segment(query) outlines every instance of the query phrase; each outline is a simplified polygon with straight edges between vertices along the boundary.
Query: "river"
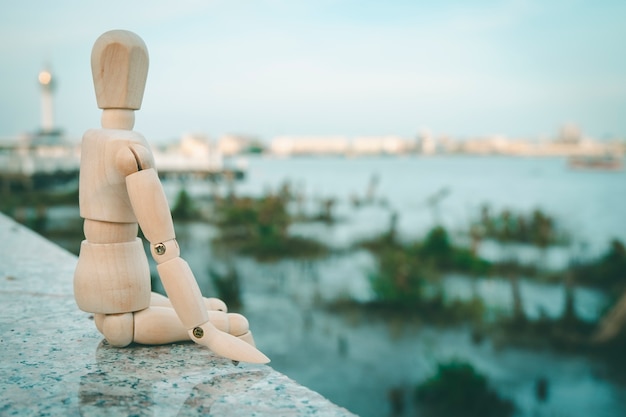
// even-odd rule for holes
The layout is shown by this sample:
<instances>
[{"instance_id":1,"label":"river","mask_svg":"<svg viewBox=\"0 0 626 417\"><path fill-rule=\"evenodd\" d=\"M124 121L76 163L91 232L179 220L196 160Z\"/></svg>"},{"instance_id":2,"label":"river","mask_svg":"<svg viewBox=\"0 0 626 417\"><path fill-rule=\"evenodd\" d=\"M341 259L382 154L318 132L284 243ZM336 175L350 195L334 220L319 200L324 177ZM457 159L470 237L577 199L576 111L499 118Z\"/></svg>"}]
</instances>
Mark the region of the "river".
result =
<instances>
[{"instance_id":1,"label":"river","mask_svg":"<svg viewBox=\"0 0 626 417\"><path fill-rule=\"evenodd\" d=\"M603 365L576 354L498 346L487 340L476 343L468 327L441 328L413 320L385 320L364 312L336 313L318 307L321 302L349 298L366 300L371 297L366 275L374 265L372 257L363 250L347 250L356 240L387 230L392 212L398 213L398 230L405 239L421 237L437 222L454 231L463 230L486 202L496 211L506 208L523 213L538 208L553 216L571 235L573 243L569 248L553 248L544 253L528 247L516 251L527 262L545 262L555 268L563 267L574 258L593 258L605 251L611 237L626 241L626 172L570 171L564 159L448 156L432 157L383 157L361 158L311 157L280 159L262 156L246 158L247 178L232 185L236 195L256 195L278 190L286 181L303 197L301 206L293 209L311 213L317 211L322 199L335 198L334 212L339 221L334 224L317 223L292 225L291 233L315 237L342 251L318 262L286 260L266 265L244 257L220 258L212 255L210 241L217 231L212 226L200 224L182 226L181 249L210 293L206 272L210 265L234 265L242 278L244 311L251 323L259 347L271 358L273 367L363 417L391 415L388 394L393 391L406 401L406 415L412 415L411 394L416 385L434 373L438 362L455 358L467 360L488 377L498 393L515 401L520 416L613 416L626 414L625 388L606 376ZM509 282L495 278L482 278L470 284L465 277L452 275L444 278L449 297L467 298L477 292L492 308L510 312L512 302ZM563 312L565 301L563 286L521 279L521 292L526 314L532 318L544 313L555 317ZM599 290L579 288L576 293L576 312L583 319L594 320L602 314L608 300ZM540 402L534 395L537 379L548 378L550 390L548 399ZM188 191L199 199L208 192L204 184L186 184ZM501 255L498 245L484 245L482 255L495 258ZM180 184L167 184L171 196ZM353 200L371 202L356 207ZM431 203L436 195L443 196L437 203Z\"/></svg>"},{"instance_id":2,"label":"river","mask_svg":"<svg viewBox=\"0 0 626 417\"><path fill-rule=\"evenodd\" d=\"M336 312L319 306L342 299L369 300L372 296L366 275L374 266L372 255L350 246L357 240L387 230L392 213L398 213L398 231L404 239L422 238L435 223L443 225L455 234L466 229L486 202L496 211L506 208L519 212L540 209L554 217L571 236L572 246L541 251L528 247L513 248L521 261L560 269L575 259L590 259L604 252L613 237L626 242L626 172L571 171L563 158L470 157L466 156L341 158L327 157L276 158L260 156L238 161L246 166L246 179L230 185L235 194L260 196L269 190L277 191L287 180L303 201L292 209L312 213L319 209L322 199L334 198L337 223L294 224L289 232L320 239L339 251L324 259L312 261L283 260L273 263L261 263L243 256L216 254L210 242L218 230L206 223L177 224L177 233L182 255L188 260L206 296L214 292L207 274L210 267L235 267L243 283L243 312L249 320L258 346L272 359L271 366L362 417L391 416L389 396L391 392L406 403L404 415L415 415L411 399L415 386L434 374L438 362L456 358L468 361L486 375L497 393L516 402L518 416L626 416L626 388L609 376L605 364L572 353L501 346L488 338L477 341L468 326L438 327L421 320L388 319L360 310ZM487 276L471 281L462 275L447 275L444 280L447 296L465 299L477 294L493 309L510 313L512 306L510 284L506 280ZM522 278L520 288L527 316L560 316L565 305L563 286ZM578 288L575 295L577 315L586 320L596 320L606 307L607 297L596 289ZM504 251L500 245L487 243L481 247L481 254L489 259L510 256L511 247ZM203 199L213 191L207 184L185 183L185 188L194 198ZM537 381L542 377L549 381L549 396L543 401L534 396ZM172 201L182 183L170 180L164 184ZM218 192L227 192L222 184Z\"/></svg>"}]
</instances>

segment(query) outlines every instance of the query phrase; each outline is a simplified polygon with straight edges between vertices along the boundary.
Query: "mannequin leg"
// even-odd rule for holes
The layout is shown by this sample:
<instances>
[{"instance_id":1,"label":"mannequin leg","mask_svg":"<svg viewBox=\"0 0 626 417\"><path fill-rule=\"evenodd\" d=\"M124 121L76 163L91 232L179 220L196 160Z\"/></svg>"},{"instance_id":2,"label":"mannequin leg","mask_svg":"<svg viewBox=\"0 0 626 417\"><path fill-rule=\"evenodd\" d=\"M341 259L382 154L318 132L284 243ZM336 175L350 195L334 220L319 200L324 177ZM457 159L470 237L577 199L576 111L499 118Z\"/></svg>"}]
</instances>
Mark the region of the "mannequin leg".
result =
<instances>
[{"instance_id":1,"label":"mannequin leg","mask_svg":"<svg viewBox=\"0 0 626 417\"><path fill-rule=\"evenodd\" d=\"M205 305L208 311L216 310L217 311L227 312L227 307L225 303L221 300L217 298L206 298L205 296L204 301ZM152 292L151 295L150 305L155 306L168 307L173 308L173 307L170 301L167 297L163 295L158 293Z\"/></svg>"},{"instance_id":2,"label":"mannequin leg","mask_svg":"<svg viewBox=\"0 0 626 417\"><path fill-rule=\"evenodd\" d=\"M134 337L133 333L134 327L134 320L133 313L122 313L120 314L96 314L95 317L96 326L110 344L116 347L124 347L133 342Z\"/></svg>"},{"instance_id":3,"label":"mannequin leg","mask_svg":"<svg viewBox=\"0 0 626 417\"><path fill-rule=\"evenodd\" d=\"M178 317L168 298L156 293L151 293L151 306L147 308L134 313L114 314L94 314L94 320L97 328L110 344L117 347L124 347L133 342L141 344L154 345L171 343L190 340L188 332ZM210 322L219 330L236 336L255 347L254 340L250 331L248 321L244 316L234 313L225 313L226 307L221 300L214 298L205 298Z\"/></svg>"},{"instance_id":4,"label":"mannequin leg","mask_svg":"<svg viewBox=\"0 0 626 417\"><path fill-rule=\"evenodd\" d=\"M188 332L183 325L173 308L160 305L156 305L134 313L134 342L142 344L163 344L190 340ZM209 319L212 324L219 330L233 335L241 339L254 346L254 341L250 332L248 322L242 315L233 313L227 313L220 311L208 311Z\"/></svg>"}]
</instances>

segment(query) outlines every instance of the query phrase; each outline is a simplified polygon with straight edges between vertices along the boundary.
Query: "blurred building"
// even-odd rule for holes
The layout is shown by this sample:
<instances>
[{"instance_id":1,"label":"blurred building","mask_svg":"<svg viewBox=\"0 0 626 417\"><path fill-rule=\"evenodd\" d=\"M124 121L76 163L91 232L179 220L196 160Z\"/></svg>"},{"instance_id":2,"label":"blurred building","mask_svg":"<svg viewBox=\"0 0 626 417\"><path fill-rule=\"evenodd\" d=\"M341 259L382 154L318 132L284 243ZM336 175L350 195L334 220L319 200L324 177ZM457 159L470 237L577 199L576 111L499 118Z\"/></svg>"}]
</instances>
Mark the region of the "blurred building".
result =
<instances>
[{"instance_id":1,"label":"blurred building","mask_svg":"<svg viewBox=\"0 0 626 417\"><path fill-rule=\"evenodd\" d=\"M379 155L383 154L392 155L402 154L410 152L414 150L416 146L415 142L403 138L398 136L393 136L380 136L358 137L354 138L350 143L350 148L349 152L354 155Z\"/></svg>"},{"instance_id":2,"label":"blurred building","mask_svg":"<svg viewBox=\"0 0 626 417\"><path fill-rule=\"evenodd\" d=\"M232 156L247 153L264 153L265 147L257 137L248 135L243 135L227 134L220 137L217 147L220 152L225 156Z\"/></svg>"},{"instance_id":3,"label":"blurred building","mask_svg":"<svg viewBox=\"0 0 626 417\"><path fill-rule=\"evenodd\" d=\"M350 148L348 139L343 136L281 136L274 138L271 142L270 149L273 154L281 156L302 155L344 155L348 153Z\"/></svg>"},{"instance_id":4,"label":"blurred building","mask_svg":"<svg viewBox=\"0 0 626 417\"><path fill-rule=\"evenodd\" d=\"M156 165L158 167L159 175L163 177L180 176L204 177L212 175L219 172L223 169L223 162L222 155L218 148L212 145L208 135L200 133L187 133L182 136L179 142L160 149L156 147L153 151Z\"/></svg>"},{"instance_id":5,"label":"blurred building","mask_svg":"<svg viewBox=\"0 0 626 417\"><path fill-rule=\"evenodd\" d=\"M624 154L623 147L618 141L600 141L583 135L581 130L573 125L567 125L560 129L557 135L553 138L535 140L510 138L500 135L472 138L457 142L453 148L454 152L470 154L487 155L533 156L569 157L586 156L600 156L611 155L620 157Z\"/></svg>"},{"instance_id":6,"label":"blurred building","mask_svg":"<svg viewBox=\"0 0 626 417\"><path fill-rule=\"evenodd\" d=\"M23 134L9 140L3 140L0 146L0 182L3 192L17 190L41 188L77 182L80 158L78 143L71 142L64 135L62 130L54 125L54 102L53 97L56 85L56 79L48 68L44 68L38 75L41 97L41 120L39 129L33 132Z\"/></svg>"},{"instance_id":7,"label":"blurred building","mask_svg":"<svg viewBox=\"0 0 626 417\"><path fill-rule=\"evenodd\" d=\"M350 139L344 136L283 136L274 138L271 143L270 149L272 154L282 156L305 155L335 155L344 156L348 155L353 156L376 155L395 155L413 152L416 148L416 144L414 140L410 140L397 136L390 135L388 136L363 136Z\"/></svg>"},{"instance_id":8,"label":"blurred building","mask_svg":"<svg viewBox=\"0 0 626 417\"><path fill-rule=\"evenodd\" d=\"M417 152L423 155L432 155L438 152L437 146L437 142L429 130L422 130L418 136L417 145Z\"/></svg>"},{"instance_id":9,"label":"blurred building","mask_svg":"<svg viewBox=\"0 0 626 417\"><path fill-rule=\"evenodd\" d=\"M580 143L583 139L582 131L577 125L569 123L571 124L566 124L561 127L558 135L555 142L559 143L568 144L575 144Z\"/></svg>"}]
</instances>

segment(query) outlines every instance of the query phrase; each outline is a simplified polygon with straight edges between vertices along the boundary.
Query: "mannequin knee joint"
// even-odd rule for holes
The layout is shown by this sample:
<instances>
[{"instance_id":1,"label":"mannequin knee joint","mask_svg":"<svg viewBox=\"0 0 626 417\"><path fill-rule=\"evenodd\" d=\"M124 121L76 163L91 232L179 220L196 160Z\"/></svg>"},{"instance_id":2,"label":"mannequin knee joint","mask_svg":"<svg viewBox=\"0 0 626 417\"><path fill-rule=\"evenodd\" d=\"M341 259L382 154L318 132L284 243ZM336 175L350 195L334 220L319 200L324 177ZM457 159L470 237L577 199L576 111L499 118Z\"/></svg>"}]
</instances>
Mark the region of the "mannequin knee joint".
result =
<instances>
[{"instance_id":1,"label":"mannequin knee joint","mask_svg":"<svg viewBox=\"0 0 626 417\"><path fill-rule=\"evenodd\" d=\"M116 314L106 315L102 321L102 332L107 341L113 346L118 347L124 347L132 343L134 334L134 321L132 313L124 313L122 314Z\"/></svg>"}]
</instances>

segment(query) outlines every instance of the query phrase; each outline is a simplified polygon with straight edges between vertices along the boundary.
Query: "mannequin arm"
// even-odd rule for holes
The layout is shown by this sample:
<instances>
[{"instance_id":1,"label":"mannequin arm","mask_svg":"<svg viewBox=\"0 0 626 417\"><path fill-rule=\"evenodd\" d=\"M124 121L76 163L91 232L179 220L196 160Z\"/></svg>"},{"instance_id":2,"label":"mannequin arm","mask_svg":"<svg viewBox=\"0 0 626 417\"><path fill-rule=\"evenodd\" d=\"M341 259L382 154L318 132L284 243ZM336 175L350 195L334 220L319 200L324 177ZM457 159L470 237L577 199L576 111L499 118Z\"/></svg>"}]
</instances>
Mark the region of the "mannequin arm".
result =
<instances>
[{"instance_id":1,"label":"mannequin arm","mask_svg":"<svg viewBox=\"0 0 626 417\"><path fill-rule=\"evenodd\" d=\"M257 363L269 362L268 358L252 346L233 336L218 330L211 324L201 292L189 265L180 256L168 203L156 171L150 164L151 160L146 163L137 159L135 164L121 164L127 167L135 166L137 171L126 175L126 184L131 203L141 229L150 243L152 255L157 263L157 269L166 292L174 309L194 342L207 346L217 354L238 361ZM133 150L131 156L137 158L141 153Z\"/></svg>"}]
</instances>

